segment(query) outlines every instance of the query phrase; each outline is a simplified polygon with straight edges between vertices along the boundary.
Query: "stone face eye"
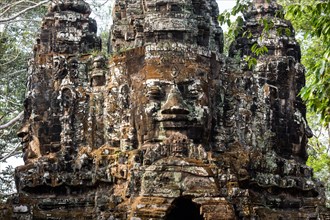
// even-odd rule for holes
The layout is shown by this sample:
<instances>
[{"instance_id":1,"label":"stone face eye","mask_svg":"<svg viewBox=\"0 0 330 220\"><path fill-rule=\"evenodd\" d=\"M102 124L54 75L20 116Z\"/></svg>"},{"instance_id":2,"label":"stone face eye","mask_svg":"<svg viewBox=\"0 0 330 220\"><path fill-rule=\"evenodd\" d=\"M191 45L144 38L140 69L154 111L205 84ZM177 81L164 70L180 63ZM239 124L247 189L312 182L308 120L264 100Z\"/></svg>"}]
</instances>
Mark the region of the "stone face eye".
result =
<instances>
[{"instance_id":1,"label":"stone face eye","mask_svg":"<svg viewBox=\"0 0 330 220\"><path fill-rule=\"evenodd\" d=\"M182 9L181 9L180 5L174 4L172 4L171 7L170 6L172 12L181 12Z\"/></svg>"},{"instance_id":2,"label":"stone face eye","mask_svg":"<svg viewBox=\"0 0 330 220\"><path fill-rule=\"evenodd\" d=\"M199 85L194 82L185 82L183 83L178 85L178 88L183 98L194 100L198 98L199 95L202 91Z\"/></svg>"},{"instance_id":3,"label":"stone face eye","mask_svg":"<svg viewBox=\"0 0 330 220\"><path fill-rule=\"evenodd\" d=\"M151 86L149 87L147 92L147 96L152 99L161 99L163 97L163 93L160 86L156 85Z\"/></svg>"},{"instance_id":4,"label":"stone face eye","mask_svg":"<svg viewBox=\"0 0 330 220\"><path fill-rule=\"evenodd\" d=\"M190 98L194 98L194 99L198 97L199 91L198 92L197 88L190 88L189 91L189 96Z\"/></svg>"},{"instance_id":5,"label":"stone face eye","mask_svg":"<svg viewBox=\"0 0 330 220\"><path fill-rule=\"evenodd\" d=\"M187 86L188 93L187 93L189 98L192 99L197 99L202 92L202 90L199 84L194 83L192 84Z\"/></svg>"},{"instance_id":6,"label":"stone face eye","mask_svg":"<svg viewBox=\"0 0 330 220\"><path fill-rule=\"evenodd\" d=\"M177 86L181 94L185 94L187 91L186 85L184 84L181 84L177 85Z\"/></svg>"}]
</instances>

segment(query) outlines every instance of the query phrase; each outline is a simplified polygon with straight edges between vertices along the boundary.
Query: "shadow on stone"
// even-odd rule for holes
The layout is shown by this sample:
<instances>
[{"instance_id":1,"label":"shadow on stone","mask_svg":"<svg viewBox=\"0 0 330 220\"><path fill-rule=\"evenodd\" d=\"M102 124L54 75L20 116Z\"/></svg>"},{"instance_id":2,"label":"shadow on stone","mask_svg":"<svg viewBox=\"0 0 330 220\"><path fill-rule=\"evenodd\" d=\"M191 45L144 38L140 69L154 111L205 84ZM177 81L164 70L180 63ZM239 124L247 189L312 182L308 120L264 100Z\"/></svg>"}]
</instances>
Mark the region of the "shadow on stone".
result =
<instances>
[{"instance_id":1,"label":"shadow on stone","mask_svg":"<svg viewBox=\"0 0 330 220\"><path fill-rule=\"evenodd\" d=\"M167 220L189 220L187 219L194 220L203 220L203 218L200 214L200 205L197 204L193 202L192 201L189 197L179 197L173 201L171 206L169 208L164 219Z\"/></svg>"}]
</instances>

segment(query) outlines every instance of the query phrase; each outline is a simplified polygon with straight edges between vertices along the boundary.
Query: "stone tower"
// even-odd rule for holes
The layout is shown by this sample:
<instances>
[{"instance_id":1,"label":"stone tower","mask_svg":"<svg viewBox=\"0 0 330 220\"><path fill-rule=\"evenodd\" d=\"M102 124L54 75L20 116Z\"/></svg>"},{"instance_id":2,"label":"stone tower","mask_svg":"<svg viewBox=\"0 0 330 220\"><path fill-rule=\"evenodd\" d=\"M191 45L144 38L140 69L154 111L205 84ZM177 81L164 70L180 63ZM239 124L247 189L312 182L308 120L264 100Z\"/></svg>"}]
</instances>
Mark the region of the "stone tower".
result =
<instances>
[{"instance_id":1,"label":"stone tower","mask_svg":"<svg viewBox=\"0 0 330 220\"><path fill-rule=\"evenodd\" d=\"M111 55L110 59L97 55L101 45L96 34L96 22L89 18L90 8L83 0L63 0L52 3L44 20L33 58L30 64L24 123L18 135L22 137L25 165L16 169L16 183L18 192L0 212L1 219L100 219L136 220L163 219L167 220L274 219L326 219L330 217L324 206L324 197L322 185L312 177L312 170L305 165L307 139L311 134L305 119L305 106L297 95L304 84L304 69L300 63L300 50L290 23L283 18L280 6L273 1L255 0L244 14L245 19L242 31L230 47L229 57L222 55L223 35L217 21L218 9L216 0L115 0L112 25L108 48ZM242 60L246 56L253 56L250 47L254 46L267 46L268 52L256 58L258 64L252 69ZM269 23L269 31L264 33L261 19Z\"/></svg>"}]
</instances>

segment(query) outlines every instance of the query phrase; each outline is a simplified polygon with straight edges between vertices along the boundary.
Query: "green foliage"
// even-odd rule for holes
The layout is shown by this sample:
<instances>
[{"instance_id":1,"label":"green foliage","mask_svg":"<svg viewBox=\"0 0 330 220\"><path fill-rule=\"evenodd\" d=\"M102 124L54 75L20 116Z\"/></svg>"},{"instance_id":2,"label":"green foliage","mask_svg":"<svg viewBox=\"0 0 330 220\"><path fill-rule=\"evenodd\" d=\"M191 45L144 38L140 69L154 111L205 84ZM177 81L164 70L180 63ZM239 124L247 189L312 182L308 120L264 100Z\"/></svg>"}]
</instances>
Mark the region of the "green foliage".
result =
<instances>
[{"instance_id":1,"label":"green foliage","mask_svg":"<svg viewBox=\"0 0 330 220\"><path fill-rule=\"evenodd\" d=\"M273 27L274 29L274 22L269 18L261 18L263 19L259 19L261 20L259 21L262 26L263 26L263 30L262 35L265 34L269 35L268 34L269 32Z\"/></svg>"},{"instance_id":2,"label":"green foliage","mask_svg":"<svg viewBox=\"0 0 330 220\"><path fill-rule=\"evenodd\" d=\"M239 1L241 0L236 0L236 4L231 11L226 10L219 15L218 18L221 26L225 24L229 26L228 31L225 35L226 44L224 51L228 52L229 48L229 44L237 37L240 35L243 37L250 38L253 36L249 29L243 32L243 28L244 20L242 16L242 13L247 10L247 9L251 3L249 0ZM268 48L263 45L259 45L258 43L254 43L251 48L251 55L245 55L243 60L247 62L249 70L253 68L257 63L257 57L264 55L268 52ZM274 25L273 21L267 18L264 18L259 21L264 28L260 38L261 40L264 35L267 35L269 31ZM233 23L231 20L233 16L237 16Z\"/></svg>"},{"instance_id":3,"label":"green foliage","mask_svg":"<svg viewBox=\"0 0 330 220\"><path fill-rule=\"evenodd\" d=\"M254 43L251 48L252 56L246 56L242 59L247 62L248 66L249 69L253 69L253 67L257 65L257 58L255 57L258 57L267 53L268 52L268 48L265 45L261 46L257 43Z\"/></svg>"},{"instance_id":4,"label":"green foliage","mask_svg":"<svg viewBox=\"0 0 330 220\"><path fill-rule=\"evenodd\" d=\"M97 21L98 27L98 34L101 38L102 42L102 50L103 52L107 52L107 43L109 39L110 22L109 22L111 15L112 11L111 10L111 2L114 0L87 0L86 2L91 6L92 12L91 17L92 17Z\"/></svg>"},{"instance_id":5,"label":"green foliage","mask_svg":"<svg viewBox=\"0 0 330 220\"><path fill-rule=\"evenodd\" d=\"M301 90L300 95L305 102L309 111L307 118L315 136L309 140L309 156L307 164L313 168L315 176L324 182L326 189L327 205L330 206L330 146L330 67L330 1L311 0L304 0L298 3L294 1L285 1L286 5L286 18L291 20L298 34L302 50L302 63L306 68L306 86Z\"/></svg>"},{"instance_id":6,"label":"green foliage","mask_svg":"<svg viewBox=\"0 0 330 220\"><path fill-rule=\"evenodd\" d=\"M226 43L225 48L225 52L228 51L228 47L229 43L233 41L236 36L242 31L242 28L244 21L242 14L243 11L247 10L248 6L249 6L250 2L249 0L236 0L236 4L232 10L226 10L221 13L218 17L218 22L219 20L220 25L227 25L228 27L228 31L229 32L225 33ZM235 21L232 21L233 18L236 18ZM246 33L244 34L248 34L250 33Z\"/></svg>"},{"instance_id":7,"label":"green foliage","mask_svg":"<svg viewBox=\"0 0 330 220\"><path fill-rule=\"evenodd\" d=\"M41 17L44 10L40 8L33 11L31 11L24 16L19 18L21 20L23 17L25 21L2 24L0 32L0 113L0 124L4 124L20 113L23 109L22 103L24 99L26 90L25 86L27 75L27 64L28 60L32 55L32 49L41 20ZM20 141L16 136L18 125L16 125L4 130L0 130L0 157L11 151L11 149Z\"/></svg>"},{"instance_id":8,"label":"green foliage","mask_svg":"<svg viewBox=\"0 0 330 220\"><path fill-rule=\"evenodd\" d=\"M22 102L24 98L25 91L26 71L27 67L26 62L29 55L26 51L22 50L22 46L16 40L16 36L18 33L10 27L5 27L2 32L0 32L0 84L1 84L0 91L0 124L4 124L16 116L22 109ZM11 149L20 141L16 137L16 133L17 125L0 131L0 157L11 151Z\"/></svg>"},{"instance_id":9,"label":"green foliage","mask_svg":"<svg viewBox=\"0 0 330 220\"><path fill-rule=\"evenodd\" d=\"M323 126L319 126L320 116L311 112L307 114L307 118L309 122L309 124L313 129L314 136L308 141L310 146L308 150L309 156L307 163L307 165L313 168L314 172L314 176L319 179L324 183L326 189L325 193L327 198L327 206L330 207L330 161L329 153L330 149L330 126L325 127Z\"/></svg>"},{"instance_id":10,"label":"green foliage","mask_svg":"<svg viewBox=\"0 0 330 220\"><path fill-rule=\"evenodd\" d=\"M252 68L257 65L257 59L255 57L249 56L245 56L244 59L244 61L246 61L248 65L249 70L250 69L254 69Z\"/></svg>"},{"instance_id":11,"label":"green foliage","mask_svg":"<svg viewBox=\"0 0 330 220\"><path fill-rule=\"evenodd\" d=\"M286 18L291 20L298 33L302 35L302 44L306 44L308 45L303 52L302 62L306 68L307 72L306 77L307 83L305 88L301 92L301 96L306 102L309 109L317 114L321 114L320 122L326 127L330 122L330 2L328 1L315 0L309 1L304 0L303 3L297 3L294 1L286 1Z\"/></svg>"},{"instance_id":12,"label":"green foliage","mask_svg":"<svg viewBox=\"0 0 330 220\"><path fill-rule=\"evenodd\" d=\"M0 203L5 201L8 197L10 195L14 192L14 188L13 173L13 167L9 165L4 169L1 171L0 172Z\"/></svg>"},{"instance_id":13,"label":"green foliage","mask_svg":"<svg viewBox=\"0 0 330 220\"><path fill-rule=\"evenodd\" d=\"M251 49L252 53L256 55L257 56L259 56L264 54L268 52L268 48L265 46L261 46L256 43L252 45Z\"/></svg>"},{"instance_id":14,"label":"green foliage","mask_svg":"<svg viewBox=\"0 0 330 220\"><path fill-rule=\"evenodd\" d=\"M36 35L41 22L41 17L46 10L46 7L38 7L23 14L15 19L0 24L0 123L1 125L6 123L18 115L23 109L23 102L26 90L27 68L28 59L32 56L32 49L35 42ZM15 151L16 147L20 145L20 139L15 135L20 125L21 124L17 123L7 128L0 130L0 161L8 155L17 156L21 156L21 147ZM10 194L14 192L13 177L14 167L0 162L0 201L2 201ZM12 16L32 4L39 1L26 1L26 4L21 1L0 1L0 19Z\"/></svg>"}]
</instances>

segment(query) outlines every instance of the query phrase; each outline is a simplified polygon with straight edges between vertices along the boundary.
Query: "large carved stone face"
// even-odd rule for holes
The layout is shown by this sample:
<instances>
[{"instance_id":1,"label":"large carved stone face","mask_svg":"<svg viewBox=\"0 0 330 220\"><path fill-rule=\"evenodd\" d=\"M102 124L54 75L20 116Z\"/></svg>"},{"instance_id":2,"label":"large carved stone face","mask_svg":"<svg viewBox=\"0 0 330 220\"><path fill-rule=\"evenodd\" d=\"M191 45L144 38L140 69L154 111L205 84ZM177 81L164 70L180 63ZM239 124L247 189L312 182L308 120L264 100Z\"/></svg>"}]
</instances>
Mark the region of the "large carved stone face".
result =
<instances>
[{"instance_id":1,"label":"large carved stone face","mask_svg":"<svg viewBox=\"0 0 330 220\"><path fill-rule=\"evenodd\" d=\"M155 66L152 62L144 66L135 77L132 78L132 100L134 123L138 138L139 146L146 144L161 142L175 134L183 135L197 144L202 144L207 142L209 137L211 125L210 102L210 85L208 77L208 69L198 66L198 64L182 64L171 66L159 64Z\"/></svg>"}]
</instances>

